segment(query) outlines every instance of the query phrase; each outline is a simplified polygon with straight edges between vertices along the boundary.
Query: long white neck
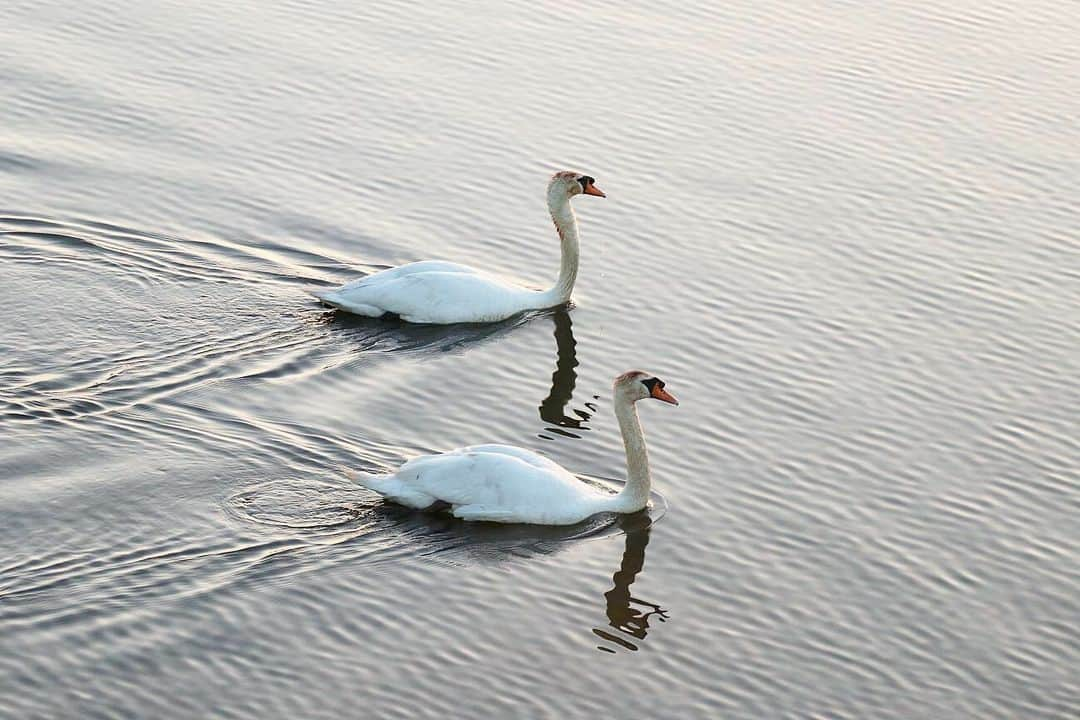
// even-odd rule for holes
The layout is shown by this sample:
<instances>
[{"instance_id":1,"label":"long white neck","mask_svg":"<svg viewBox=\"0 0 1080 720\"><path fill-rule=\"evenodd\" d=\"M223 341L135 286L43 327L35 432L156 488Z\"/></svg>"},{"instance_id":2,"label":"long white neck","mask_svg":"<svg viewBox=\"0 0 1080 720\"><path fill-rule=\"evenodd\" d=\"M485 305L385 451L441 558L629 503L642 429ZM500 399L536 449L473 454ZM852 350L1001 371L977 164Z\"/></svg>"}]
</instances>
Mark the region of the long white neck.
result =
<instances>
[{"instance_id":1,"label":"long white neck","mask_svg":"<svg viewBox=\"0 0 1080 720\"><path fill-rule=\"evenodd\" d=\"M648 503L651 483L647 451L643 432L634 403L616 392L614 403L614 410L620 429L625 447L627 468L627 482L622 491L610 499L609 510L623 513L634 512L645 507Z\"/></svg>"},{"instance_id":2,"label":"long white neck","mask_svg":"<svg viewBox=\"0 0 1080 720\"><path fill-rule=\"evenodd\" d=\"M561 264L558 278L555 285L548 290L539 293L537 308L545 308L563 304L569 301L577 278L579 262L579 241L577 221L569 200L563 188L557 185L548 190L548 205L550 214L558 232L561 244Z\"/></svg>"}]
</instances>

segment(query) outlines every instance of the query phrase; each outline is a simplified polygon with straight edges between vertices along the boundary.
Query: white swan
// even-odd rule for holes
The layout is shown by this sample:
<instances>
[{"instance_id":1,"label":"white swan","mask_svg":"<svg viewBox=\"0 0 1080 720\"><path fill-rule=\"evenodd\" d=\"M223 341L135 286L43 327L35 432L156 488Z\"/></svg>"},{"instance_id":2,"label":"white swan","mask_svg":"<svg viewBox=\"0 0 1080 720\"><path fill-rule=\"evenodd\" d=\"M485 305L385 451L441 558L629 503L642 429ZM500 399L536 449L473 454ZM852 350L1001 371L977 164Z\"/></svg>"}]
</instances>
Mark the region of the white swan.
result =
<instances>
[{"instance_id":1,"label":"white swan","mask_svg":"<svg viewBox=\"0 0 1080 720\"><path fill-rule=\"evenodd\" d=\"M651 480L644 438L634 402L651 397L676 405L678 401L666 391L662 380L641 371L629 371L615 378L613 389L613 407L623 438L627 461L627 483L618 494L606 493L583 482L553 461L523 448L494 444L465 447L449 452L411 459L390 475L369 475L346 470L348 475L362 485L397 503L417 509L447 506L453 516L467 520L554 525L573 525L599 512L630 513L641 510L648 505Z\"/></svg>"},{"instance_id":2,"label":"white swan","mask_svg":"<svg viewBox=\"0 0 1080 720\"><path fill-rule=\"evenodd\" d=\"M545 291L531 290L482 273L470 267L445 261L420 261L374 273L331 290L312 292L323 303L360 315L376 317L389 313L409 322L437 324L491 322L502 320L524 311L558 306L569 301L578 271L579 250L578 227L569 199L579 194L607 197L595 186L593 177L570 171L561 171L552 177L547 190L548 207L561 241L561 267L556 285Z\"/></svg>"}]
</instances>

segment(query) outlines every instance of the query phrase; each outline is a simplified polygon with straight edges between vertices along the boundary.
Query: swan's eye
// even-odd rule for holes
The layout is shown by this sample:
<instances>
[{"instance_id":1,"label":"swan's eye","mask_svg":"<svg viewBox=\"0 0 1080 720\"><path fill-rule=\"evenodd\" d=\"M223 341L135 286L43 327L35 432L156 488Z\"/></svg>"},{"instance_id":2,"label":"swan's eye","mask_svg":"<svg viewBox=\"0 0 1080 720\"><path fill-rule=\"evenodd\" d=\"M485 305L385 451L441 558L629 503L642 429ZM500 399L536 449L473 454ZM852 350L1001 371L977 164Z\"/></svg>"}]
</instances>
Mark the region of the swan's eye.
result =
<instances>
[{"instance_id":1,"label":"swan's eye","mask_svg":"<svg viewBox=\"0 0 1080 720\"><path fill-rule=\"evenodd\" d=\"M658 388L663 389L665 385L664 382L655 377L653 377L642 380L642 382L652 395L655 387L660 387Z\"/></svg>"},{"instance_id":2,"label":"swan's eye","mask_svg":"<svg viewBox=\"0 0 1080 720\"><path fill-rule=\"evenodd\" d=\"M577 179L580 184L583 192L587 189L589 185L594 183L595 179L589 176L583 176Z\"/></svg>"}]
</instances>

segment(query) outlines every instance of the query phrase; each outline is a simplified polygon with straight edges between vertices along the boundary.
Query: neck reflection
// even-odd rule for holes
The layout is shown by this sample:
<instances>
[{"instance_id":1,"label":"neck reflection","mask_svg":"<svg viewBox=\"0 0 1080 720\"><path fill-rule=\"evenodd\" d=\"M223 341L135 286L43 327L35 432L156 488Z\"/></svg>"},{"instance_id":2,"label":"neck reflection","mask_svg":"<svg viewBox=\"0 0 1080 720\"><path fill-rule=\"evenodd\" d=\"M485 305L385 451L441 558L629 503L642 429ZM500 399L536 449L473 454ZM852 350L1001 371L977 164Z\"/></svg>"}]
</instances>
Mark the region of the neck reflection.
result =
<instances>
[{"instance_id":1,"label":"neck reflection","mask_svg":"<svg viewBox=\"0 0 1080 720\"><path fill-rule=\"evenodd\" d=\"M616 634L606 629L594 628L593 633L601 638L627 650L638 651L638 645L625 636L639 641L644 640L649 631L650 621L665 622L669 614L659 605L636 598L631 593L630 589L637 576L643 570L645 549L649 540L651 520L645 511L623 518L622 522L625 533L625 547L620 567L613 576L613 587L605 594L608 625L622 634ZM599 650L612 653L616 650L600 644Z\"/></svg>"},{"instance_id":2,"label":"neck reflection","mask_svg":"<svg viewBox=\"0 0 1080 720\"><path fill-rule=\"evenodd\" d=\"M557 347L556 368L552 375L550 392L538 408L541 419L553 426L545 429L560 435L575 438L581 437L567 429L582 430L589 429L584 425L591 417L591 413L581 410L571 408L572 415L567 413L567 407L572 398L577 379L576 368L578 364L576 353L576 341L573 334L571 316L565 308L561 308L552 313L555 327L554 333Z\"/></svg>"}]
</instances>

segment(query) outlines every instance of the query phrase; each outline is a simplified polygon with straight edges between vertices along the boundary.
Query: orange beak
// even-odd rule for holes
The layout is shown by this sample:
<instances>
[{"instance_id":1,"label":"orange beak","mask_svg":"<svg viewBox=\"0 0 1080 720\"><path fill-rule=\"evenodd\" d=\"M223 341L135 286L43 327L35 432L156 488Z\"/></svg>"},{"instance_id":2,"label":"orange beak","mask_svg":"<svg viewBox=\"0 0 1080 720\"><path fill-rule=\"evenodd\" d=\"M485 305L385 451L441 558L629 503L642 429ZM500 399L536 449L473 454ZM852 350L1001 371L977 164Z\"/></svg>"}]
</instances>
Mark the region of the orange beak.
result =
<instances>
[{"instance_id":1,"label":"orange beak","mask_svg":"<svg viewBox=\"0 0 1080 720\"><path fill-rule=\"evenodd\" d=\"M679 401L672 395L662 388L657 384L653 386L651 393L651 397L673 405L679 405Z\"/></svg>"},{"instance_id":2,"label":"orange beak","mask_svg":"<svg viewBox=\"0 0 1080 720\"><path fill-rule=\"evenodd\" d=\"M584 189L584 194L607 198L606 197L606 194L595 186L594 184L590 183Z\"/></svg>"}]
</instances>

